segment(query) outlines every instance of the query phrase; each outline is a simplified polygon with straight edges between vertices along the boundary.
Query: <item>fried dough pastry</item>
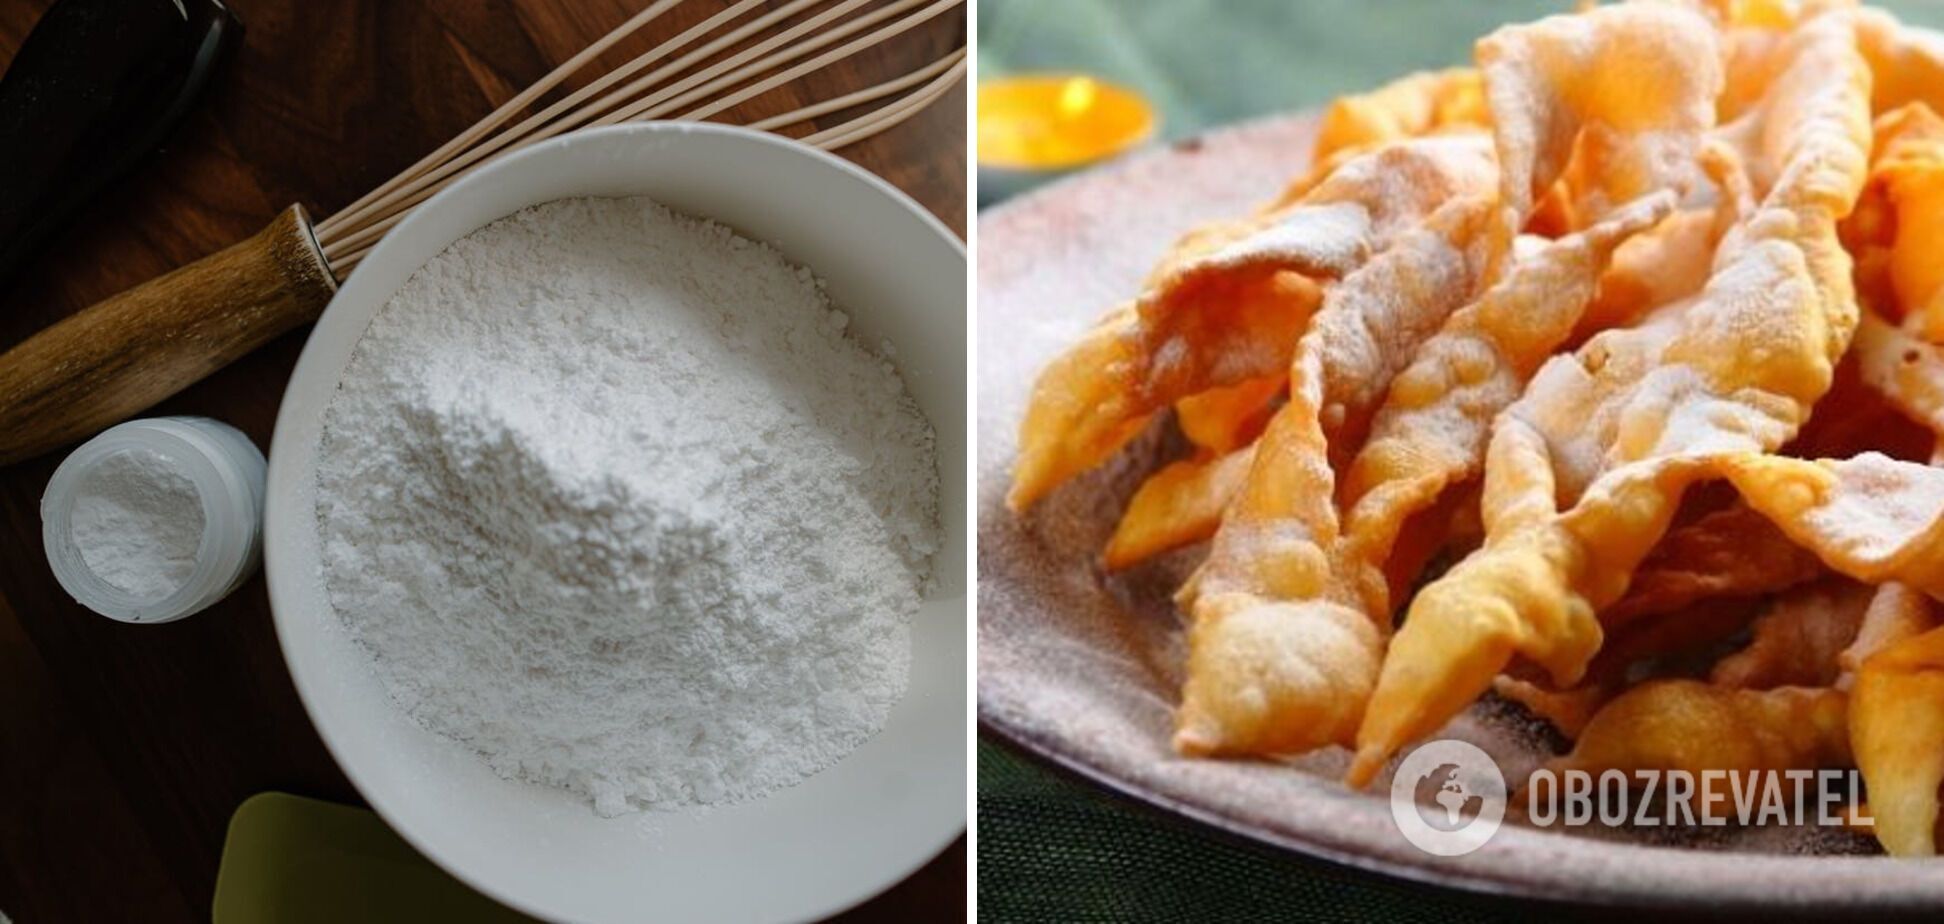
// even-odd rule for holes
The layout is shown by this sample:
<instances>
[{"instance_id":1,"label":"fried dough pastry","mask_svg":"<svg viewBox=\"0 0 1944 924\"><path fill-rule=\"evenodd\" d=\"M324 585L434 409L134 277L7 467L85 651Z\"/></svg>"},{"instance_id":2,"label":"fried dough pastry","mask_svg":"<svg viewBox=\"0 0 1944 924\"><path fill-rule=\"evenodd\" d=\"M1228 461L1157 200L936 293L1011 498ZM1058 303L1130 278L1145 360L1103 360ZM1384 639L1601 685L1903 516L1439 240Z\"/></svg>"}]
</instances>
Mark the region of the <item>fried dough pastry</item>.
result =
<instances>
[{"instance_id":1,"label":"fried dough pastry","mask_svg":"<svg viewBox=\"0 0 1944 924\"><path fill-rule=\"evenodd\" d=\"M1891 644L1864 661L1853 686L1849 713L1850 733L1857 766L1867 786L1878 840L1892 856L1935 856L1940 784L1944 786L1944 627Z\"/></svg>"},{"instance_id":2,"label":"fried dough pastry","mask_svg":"<svg viewBox=\"0 0 1944 924\"><path fill-rule=\"evenodd\" d=\"M1194 445L1211 453L1228 453L1250 444L1264 428L1277 400L1286 388L1286 379L1279 375L1241 382L1235 385L1212 389L1177 401L1175 406L1177 423L1183 434Z\"/></svg>"},{"instance_id":3,"label":"fried dough pastry","mask_svg":"<svg viewBox=\"0 0 1944 924\"><path fill-rule=\"evenodd\" d=\"M1875 122L1875 149L1870 177L1857 211L1846 224L1845 242L1857 256L1859 285L1874 306L1906 321L1906 326L1930 343L1944 342L1944 260L1938 257L1944 250L1944 119L1920 102L1886 113Z\"/></svg>"},{"instance_id":4,"label":"fried dough pastry","mask_svg":"<svg viewBox=\"0 0 1944 924\"><path fill-rule=\"evenodd\" d=\"M1263 605L1306 607L1303 620L1345 621L1354 616L1388 630L1390 586L1407 578L1387 566L1408 517L1433 509L1446 487L1475 475L1491 416L1516 396L1528 375L1569 333L1614 248L1628 236L1663 220L1673 209L1674 195L1662 192L1620 209L1586 232L1539 244L1477 301L1458 309L1418 285L1417 273L1405 277L1416 294L1397 303L1365 303L1348 295L1366 290L1346 279L1339 302L1323 309L1298 353L1307 375L1292 372L1292 381L1320 381L1314 395L1292 396L1261 443L1284 455L1266 462L1259 447L1244 489L1249 506L1225 521L1210 559L1186 594L1192 608L1200 594L1228 594L1211 611L1232 619L1240 594ZM1191 639L1190 679L1178 742L1184 749L1258 752L1256 742L1290 743L1288 732L1261 732L1266 727L1329 727L1313 720L1319 714L1348 717L1359 710L1369 681L1345 674L1334 686L1284 684L1261 669L1250 672L1241 691L1222 685L1222 667L1192 653L1197 640L1217 638L1220 628L1204 629L1198 615ZM1371 439L1349 467L1344 496L1350 510L1339 535L1336 509L1321 502L1304 523L1278 496L1292 468L1327 499L1334 484L1333 448L1357 445L1365 417L1374 419ZM1328 572L1300 594L1281 593L1260 571L1281 566L1271 546L1298 525ZM1288 691L1273 697L1282 713L1251 713L1243 723L1217 718L1237 711L1208 705L1256 699L1264 687ZM1304 639L1293 634L1277 647L1292 672L1312 663ZM1372 320L1399 316L1408 308L1420 323L1377 323ZM1356 638L1373 643L1369 663L1377 661L1380 635ZM1427 341L1424 322L1442 323ZM1336 741L1295 739L1306 747Z\"/></svg>"},{"instance_id":5,"label":"fried dough pastry","mask_svg":"<svg viewBox=\"0 0 1944 924\"><path fill-rule=\"evenodd\" d=\"M1406 140L1349 160L1295 203L1248 221L1192 237L1191 256L1169 258L1170 269L1134 303L1120 308L1049 364L1035 384L1022 424L1009 506L1021 511L1061 482L1104 461L1141 430L1153 413L1186 396L1280 373L1289 362L1294 343L1319 302L1318 284L1343 277L1397 240L1421 232L1424 218L1442 204L1486 193L1497 183L1489 143L1479 136Z\"/></svg>"},{"instance_id":6,"label":"fried dough pastry","mask_svg":"<svg viewBox=\"0 0 1944 924\"><path fill-rule=\"evenodd\" d=\"M1381 637L1332 556L1340 555L1329 446L1332 438L1362 431L1393 377L1416 349L1473 290L1482 259L1479 247L1492 214L1489 197L1454 200L1332 289L1297 347L1289 372L1290 395L1257 443L1244 486L1224 515L1208 557L1177 598L1191 613L1187 678L1177 719L1176 748L1188 754L1267 754L1300 751L1349 739L1380 658Z\"/></svg>"},{"instance_id":7,"label":"fried dough pastry","mask_svg":"<svg viewBox=\"0 0 1944 924\"><path fill-rule=\"evenodd\" d=\"M1705 599L1675 612L1664 613L1621 627L1610 634L1578 685L1565 690L1552 690L1537 680L1502 674L1494 680L1494 688L1501 696L1519 703L1549 722L1567 738L1577 738L1593 715L1628 686L1643 665L1720 642L1747 626L1758 610L1758 599L1741 597Z\"/></svg>"},{"instance_id":8,"label":"fried dough pastry","mask_svg":"<svg viewBox=\"0 0 1944 924\"><path fill-rule=\"evenodd\" d=\"M1849 459L1808 461L1777 456L1747 455L1721 459L1720 468L1752 507L1771 519L1795 542L1813 552L1830 569L1864 582L1900 581L1935 597L1944 597L1944 469L1893 459L1872 451Z\"/></svg>"},{"instance_id":9,"label":"fried dough pastry","mask_svg":"<svg viewBox=\"0 0 1944 924\"><path fill-rule=\"evenodd\" d=\"M1591 285L1621 242L1667 217L1674 201L1670 193L1646 197L1583 233L1536 244L1532 253L1517 261L1511 274L1474 303L1456 311L1393 383L1376 416L1370 441L1349 467L1346 489L1357 557L1381 564L1407 517L1430 508L1446 486L1474 477L1491 417L1515 397L1534 367L1562 341L1590 297ZM1254 457L1251 449L1171 465L1152 475L1131 500L1105 556L1110 569L1122 569L1153 555L1210 537L1221 511L1241 484L1237 474ZM1190 437L1197 443L1221 451L1218 439Z\"/></svg>"},{"instance_id":10,"label":"fried dough pastry","mask_svg":"<svg viewBox=\"0 0 1944 924\"><path fill-rule=\"evenodd\" d=\"M1254 459L1254 447L1247 447L1225 454L1172 463L1149 477L1132 496L1104 552L1104 566L1110 570L1123 570L1158 554L1212 538L1220 524L1223 512L1243 486Z\"/></svg>"},{"instance_id":11,"label":"fried dough pastry","mask_svg":"<svg viewBox=\"0 0 1944 924\"><path fill-rule=\"evenodd\" d=\"M1573 175L1585 184L1570 195L1576 228L1627 202L1661 189L1687 190L1695 178L1696 157L1704 132L1715 123L1714 103L1724 81L1713 26L1700 14L1671 4L1638 3L1598 8L1500 29L1476 44L1502 177L1502 241L1508 244L1546 193L1575 160L1587 166Z\"/></svg>"},{"instance_id":12,"label":"fried dough pastry","mask_svg":"<svg viewBox=\"0 0 1944 924\"><path fill-rule=\"evenodd\" d=\"M1691 680L1659 680L1643 683L1614 698L1587 723L1570 753L1547 764L1553 771L1577 770L1589 772L1652 770L1684 771L1697 777L1706 770L1742 774L1851 766L1852 760L1847 714L1847 696L1840 690L1788 686L1763 690L1725 688Z\"/></svg>"},{"instance_id":13,"label":"fried dough pastry","mask_svg":"<svg viewBox=\"0 0 1944 924\"><path fill-rule=\"evenodd\" d=\"M1863 183L1869 145L1868 75L1855 49L1853 19L1843 10L1819 14L1788 35L1789 61L1760 105L1745 116L1740 139L1770 177L1760 205L1728 234L1716 256L1714 276L1696 298L1661 309L1633 328L1604 332L1572 355L1553 358L1537 373L1524 396L1499 418L1488 451L1482 508L1488 537L1484 547L1420 591L1391 647L1357 736L1357 754L1346 777L1354 785L1366 784L1397 748L1441 726L1485 689L1516 653L1550 672L1556 686L1573 686L1602 641L1595 613L1624 594L1636 566L1668 526L1687 484L1706 474L1707 460L1764 454L1789 439L1824 390L1857 322L1848 259L1837 240L1835 223L1851 208ZM1485 68L1489 97L1497 98L1493 68ZM1514 159L1501 142L1501 159L1510 175Z\"/></svg>"},{"instance_id":14,"label":"fried dough pastry","mask_svg":"<svg viewBox=\"0 0 1944 924\"><path fill-rule=\"evenodd\" d=\"M1720 22L1725 86L1716 101L1716 121L1729 123L1757 104L1786 61L1780 50L1787 32L1795 26L1797 18L1795 4L1772 2L1711 3L1715 17Z\"/></svg>"},{"instance_id":15,"label":"fried dough pastry","mask_svg":"<svg viewBox=\"0 0 1944 924\"><path fill-rule=\"evenodd\" d=\"M1780 591L1821 575L1823 566L1813 553L1799 547L1768 519L1744 504L1734 503L1667 532L1642 561L1623 598L1598 613L1601 623L1609 632L1646 617L1674 613L1703 600L1722 597L1747 597Z\"/></svg>"},{"instance_id":16,"label":"fried dough pastry","mask_svg":"<svg viewBox=\"0 0 1944 924\"><path fill-rule=\"evenodd\" d=\"M1341 152L1362 150L1408 138L1459 127L1483 128L1487 121L1481 76L1475 68L1465 67L1409 74L1373 91L1338 98L1326 110L1320 122L1312 157L1316 163L1323 164Z\"/></svg>"},{"instance_id":17,"label":"fried dough pastry","mask_svg":"<svg viewBox=\"0 0 1944 924\"><path fill-rule=\"evenodd\" d=\"M1762 689L1785 686L1828 687L1835 685L1841 673L1840 655L1854 641L1862 618L1875 594L1874 588L1848 580L1833 580L1800 587L1777 598L1753 623L1750 643L1716 663L1708 676L1711 683L1721 687Z\"/></svg>"},{"instance_id":18,"label":"fried dough pastry","mask_svg":"<svg viewBox=\"0 0 1944 924\"><path fill-rule=\"evenodd\" d=\"M1753 773L1856 765L1866 780L1884 849L1905 857L1936 853L1944 772L1944 117L1944 38L1845 0L1637 0L1502 29L1476 43L1473 67L1417 74L1335 102L1320 122L1309 167L1254 216L1197 227L1166 253L1139 291L1042 372L1025 413L1009 505L1016 511L1107 459L1169 408L1193 452L1152 474L1133 495L1103 554L1110 571L1208 539L1208 556L1176 595L1187 616L1187 663L1173 746L1186 755L1279 756L1343 743L1354 747L1346 782L1366 786L1399 748L1439 728L1489 688L1577 739L1551 769ZM1420 586L1420 572L1457 554L1457 564Z\"/></svg>"},{"instance_id":19,"label":"fried dough pastry","mask_svg":"<svg viewBox=\"0 0 1944 924\"><path fill-rule=\"evenodd\" d=\"M1935 433L1944 434L1944 346L1933 345L1891 325L1872 314L1865 313L1859 325L1853 348L1859 374L1864 382L1879 393L1901 413Z\"/></svg>"},{"instance_id":20,"label":"fried dough pastry","mask_svg":"<svg viewBox=\"0 0 1944 924\"><path fill-rule=\"evenodd\" d=\"M1844 675L1838 682L1838 686L1848 686L1870 656L1888 646L1923 633L1939 624L1938 604L1928 596L1906 585L1896 582L1887 582L1876 589L1863 615L1854 640L1837 658Z\"/></svg>"},{"instance_id":21,"label":"fried dough pastry","mask_svg":"<svg viewBox=\"0 0 1944 924\"><path fill-rule=\"evenodd\" d=\"M1657 226L1625 241L1613 256L1592 303L1587 306L1569 342L1576 345L1605 329L1633 324L1652 310L1698 294L1713 271L1712 258L1724 234L1752 209L1752 194L1736 154L1724 145L1705 145L1700 152L1701 165L1715 185L1715 201L1708 207L1685 208Z\"/></svg>"},{"instance_id":22,"label":"fried dough pastry","mask_svg":"<svg viewBox=\"0 0 1944 924\"><path fill-rule=\"evenodd\" d=\"M1627 240L1616 252L1609 267L1600 280L1597 295L1584 312L1572 339L1579 342L1602 330L1631 323L1652 309L1696 294L1705 283L1711 269L1712 255L1726 226L1719 218L1720 209L1684 209L1654 228Z\"/></svg>"},{"instance_id":23,"label":"fried dough pastry","mask_svg":"<svg viewBox=\"0 0 1944 924\"><path fill-rule=\"evenodd\" d=\"M1871 68L1873 112L1882 113L1916 102L1926 103L1933 111L1944 112L1944 37L1933 31L1906 26L1882 10L1866 9L1857 13L1859 48Z\"/></svg>"},{"instance_id":24,"label":"fried dough pastry","mask_svg":"<svg viewBox=\"0 0 1944 924\"><path fill-rule=\"evenodd\" d=\"M1346 510L1345 531L1351 560L1382 567L1408 519L1431 508L1445 490L1479 474L1492 419L1519 395L1531 375L1571 332L1613 253L1629 237L1661 222L1674 208L1674 194L1662 191L1630 204L1584 232L1537 244L1530 253L1514 258L1510 270L1478 300L1454 313L1394 381L1375 418L1369 439L1348 467L1340 495ZM1388 626L1390 606L1383 581L1365 588L1364 597L1378 601L1374 610Z\"/></svg>"},{"instance_id":25,"label":"fried dough pastry","mask_svg":"<svg viewBox=\"0 0 1944 924\"><path fill-rule=\"evenodd\" d=\"M1280 375L1213 390L1176 402L1177 423L1185 436L1202 450L1194 458L1173 463L1150 475L1131 498L1105 550L1104 563L1109 570L1127 569L1153 556L1212 537L1229 502L1240 489L1253 457L1252 441L1260 435L1285 388L1287 379Z\"/></svg>"}]
</instances>

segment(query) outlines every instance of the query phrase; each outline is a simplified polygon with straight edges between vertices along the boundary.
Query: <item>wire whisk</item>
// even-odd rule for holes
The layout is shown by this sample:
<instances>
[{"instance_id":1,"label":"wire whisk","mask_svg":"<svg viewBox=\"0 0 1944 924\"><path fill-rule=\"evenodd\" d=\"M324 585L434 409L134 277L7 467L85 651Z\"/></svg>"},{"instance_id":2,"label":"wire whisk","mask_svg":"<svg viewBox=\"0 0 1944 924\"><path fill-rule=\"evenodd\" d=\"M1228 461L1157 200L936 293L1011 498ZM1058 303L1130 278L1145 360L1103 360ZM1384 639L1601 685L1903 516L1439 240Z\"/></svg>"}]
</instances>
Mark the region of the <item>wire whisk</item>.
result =
<instances>
[{"instance_id":1,"label":"wire whisk","mask_svg":"<svg viewBox=\"0 0 1944 924\"><path fill-rule=\"evenodd\" d=\"M650 120L703 121L716 117L742 102L886 42L962 4L964 0L841 0L794 23L789 21L829 0L793 0L736 23L767 5L766 0L742 0L623 63L561 99L513 123L540 99L614 46L684 1L658 0L430 154L313 228L333 274L343 280L380 240L416 206L477 167L529 145L581 128ZM897 78L747 124L752 129L775 131L803 124L822 115L877 102L877 107L842 124L805 134L799 141L832 150L869 138L910 118L962 79L968 63L962 47ZM744 43L748 44L716 61L710 59Z\"/></svg>"}]
</instances>

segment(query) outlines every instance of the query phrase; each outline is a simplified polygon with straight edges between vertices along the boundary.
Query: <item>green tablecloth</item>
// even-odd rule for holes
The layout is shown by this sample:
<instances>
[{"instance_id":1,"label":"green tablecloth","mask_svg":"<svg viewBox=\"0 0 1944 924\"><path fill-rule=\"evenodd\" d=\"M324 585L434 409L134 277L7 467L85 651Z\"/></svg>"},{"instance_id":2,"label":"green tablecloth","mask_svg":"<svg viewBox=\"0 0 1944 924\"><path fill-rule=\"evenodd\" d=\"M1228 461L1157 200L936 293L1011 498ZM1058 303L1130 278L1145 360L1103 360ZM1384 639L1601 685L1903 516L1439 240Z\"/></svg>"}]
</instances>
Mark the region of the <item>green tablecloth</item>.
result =
<instances>
[{"instance_id":1,"label":"green tablecloth","mask_svg":"<svg viewBox=\"0 0 1944 924\"><path fill-rule=\"evenodd\" d=\"M1501 24L1573 9L1573 0L980 0L978 60L982 79L1009 72L1078 70L1106 77L1138 89L1161 108L1166 136L1179 137L1251 116L1316 106L1344 92L1370 88L1408 71L1467 63L1475 40ZM1944 28L1944 0L1873 0L1908 22Z\"/></svg>"},{"instance_id":2,"label":"green tablecloth","mask_svg":"<svg viewBox=\"0 0 1944 924\"><path fill-rule=\"evenodd\" d=\"M982 740L978 750L978 906L981 920L1000 922L1377 921L1467 924L1505 920L1538 911L1295 857L1151 813L1025 762L1002 747Z\"/></svg>"},{"instance_id":3,"label":"green tablecloth","mask_svg":"<svg viewBox=\"0 0 1944 924\"><path fill-rule=\"evenodd\" d=\"M1499 24L1571 8L1561 0L980 0L978 56L982 77L1025 70L1084 71L1135 87L1160 107L1165 137L1180 137L1251 116L1316 106L1345 91L1368 88L1408 71L1467 62L1473 41ZM1289 920L1480 921L1537 910L1404 883L1271 851L1141 811L1034 766L984 740L978 750L979 901L981 916L994 921ZM1880 3L1910 22L1944 27L1944 1L1899 0Z\"/></svg>"}]
</instances>

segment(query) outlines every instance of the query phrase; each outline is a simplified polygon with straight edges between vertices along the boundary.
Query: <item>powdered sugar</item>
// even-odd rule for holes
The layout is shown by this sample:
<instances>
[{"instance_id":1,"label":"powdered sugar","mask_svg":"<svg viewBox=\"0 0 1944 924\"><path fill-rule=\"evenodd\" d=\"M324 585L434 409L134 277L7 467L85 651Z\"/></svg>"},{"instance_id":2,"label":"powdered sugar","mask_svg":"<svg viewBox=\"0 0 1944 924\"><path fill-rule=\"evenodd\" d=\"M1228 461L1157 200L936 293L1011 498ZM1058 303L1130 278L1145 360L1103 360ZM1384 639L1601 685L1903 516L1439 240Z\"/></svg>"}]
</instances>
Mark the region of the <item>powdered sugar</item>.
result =
<instances>
[{"instance_id":1,"label":"powdered sugar","mask_svg":"<svg viewBox=\"0 0 1944 924\"><path fill-rule=\"evenodd\" d=\"M90 470L77 488L69 522L73 540L89 570L114 588L143 601L160 600L179 589L193 572L205 524L200 497L194 484L168 459L148 450L127 450L108 457Z\"/></svg>"},{"instance_id":2,"label":"powdered sugar","mask_svg":"<svg viewBox=\"0 0 1944 924\"><path fill-rule=\"evenodd\" d=\"M360 342L325 421L318 481L325 582L333 603L398 705L424 726L476 748L499 773L590 795L598 812L744 800L793 783L835 762L879 729L907 684L909 627L936 542L936 470L931 433L891 364L857 345L809 272L722 227L677 216L646 200L573 199L532 208L465 237L419 270L378 314Z\"/></svg>"}]
</instances>

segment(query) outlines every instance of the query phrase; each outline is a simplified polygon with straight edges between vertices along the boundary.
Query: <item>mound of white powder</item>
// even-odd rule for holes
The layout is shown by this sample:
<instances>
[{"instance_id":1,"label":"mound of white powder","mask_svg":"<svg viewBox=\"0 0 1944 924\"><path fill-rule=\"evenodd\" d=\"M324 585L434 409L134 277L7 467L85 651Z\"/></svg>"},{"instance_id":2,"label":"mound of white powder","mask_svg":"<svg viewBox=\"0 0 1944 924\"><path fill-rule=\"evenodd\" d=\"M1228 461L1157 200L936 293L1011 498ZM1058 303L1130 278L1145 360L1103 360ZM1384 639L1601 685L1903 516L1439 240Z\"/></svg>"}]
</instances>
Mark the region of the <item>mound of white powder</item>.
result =
<instances>
[{"instance_id":1,"label":"mound of white powder","mask_svg":"<svg viewBox=\"0 0 1944 924\"><path fill-rule=\"evenodd\" d=\"M599 813L745 800L793 783L833 763L877 731L908 683L909 631L936 543L936 470L932 434L890 363L855 342L813 276L772 249L641 199L568 199L525 210L460 240L420 269L378 314L358 344L325 420L317 482L325 583L332 603L397 704L421 725L472 747L500 774L588 794Z\"/></svg>"},{"instance_id":2,"label":"mound of white powder","mask_svg":"<svg viewBox=\"0 0 1944 924\"><path fill-rule=\"evenodd\" d=\"M148 450L128 450L106 458L90 470L77 488L69 522L72 539L89 571L117 589L143 601L158 601L179 589L193 573L204 529L204 517L199 493L191 480L179 472L172 461Z\"/></svg>"}]
</instances>

